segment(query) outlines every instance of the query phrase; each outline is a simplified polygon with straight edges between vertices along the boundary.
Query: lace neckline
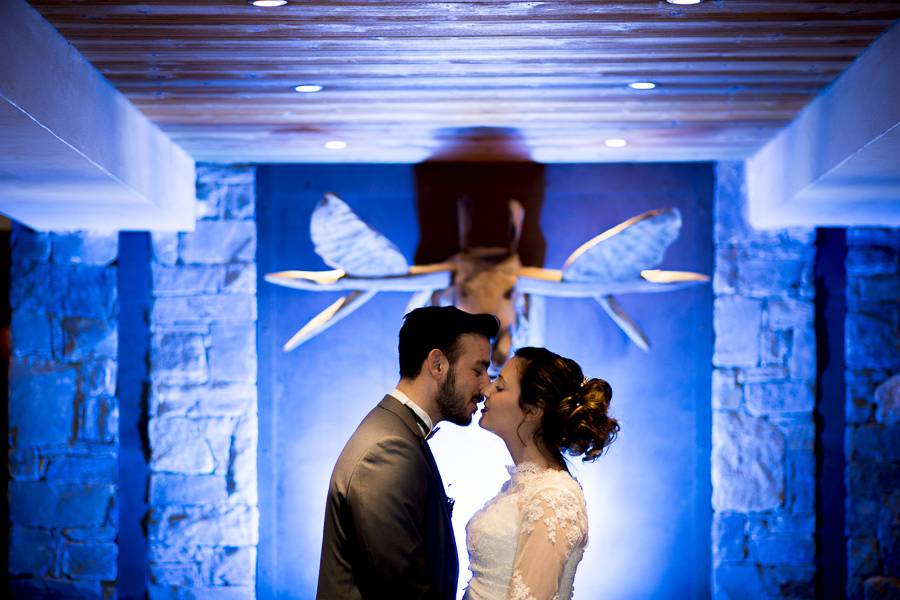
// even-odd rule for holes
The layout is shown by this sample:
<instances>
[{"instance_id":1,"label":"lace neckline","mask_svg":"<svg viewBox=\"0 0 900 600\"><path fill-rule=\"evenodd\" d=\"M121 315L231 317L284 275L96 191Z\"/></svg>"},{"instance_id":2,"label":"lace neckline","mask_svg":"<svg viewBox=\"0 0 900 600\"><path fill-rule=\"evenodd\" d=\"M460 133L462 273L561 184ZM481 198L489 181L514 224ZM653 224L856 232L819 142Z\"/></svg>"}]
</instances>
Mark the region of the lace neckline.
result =
<instances>
[{"instance_id":1,"label":"lace neckline","mask_svg":"<svg viewBox=\"0 0 900 600\"><path fill-rule=\"evenodd\" d=\"M532 462L523 462L517 465L507 465L506 468L508 472L511 476L522 475L529 475L542 473L559 471L560 472L566 472L561 470L550 467L542 467Z\"/></svg>"}]
</instances>

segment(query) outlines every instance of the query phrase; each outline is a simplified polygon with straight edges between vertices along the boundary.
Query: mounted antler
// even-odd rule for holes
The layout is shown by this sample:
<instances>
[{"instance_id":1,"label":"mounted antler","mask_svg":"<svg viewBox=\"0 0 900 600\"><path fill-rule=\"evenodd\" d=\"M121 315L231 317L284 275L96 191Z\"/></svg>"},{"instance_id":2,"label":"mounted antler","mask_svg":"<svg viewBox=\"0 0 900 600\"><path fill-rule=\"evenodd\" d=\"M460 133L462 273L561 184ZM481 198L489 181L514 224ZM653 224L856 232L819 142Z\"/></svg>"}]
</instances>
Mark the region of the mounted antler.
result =
<instances>
[{"instance_id":1,"label":"mounted antler","mask_svg":"<svg viewBox=\"0 0 900 600\"><path fill-rule=\"evenodd\" d=\"M406 310L432 304L452 304L470 312L489 312L501 319L501 330L494 348L494 364L500 366L510 354L516 319L517 294L522 294L527 304L528 296L592 297L637 346L647 352L650 343L641 330L625 313L613 294L668 291L709 281L709 277L700 273L656 270L667 248L679 235L681 224L680 213L675 209L654 210L632 218L591 239L573 252L560 270L521 266L517 252L525 215L521 204L514 200L509 203L510 240L508 248L470 248L468 244L471 213L467 199L458 203L461 252L442 263L410 266L397 247L386 238L366 224L336 195L326 194L313 213L310 232L317 252L334 271L286 271L265 275L266 281L284 286L315 291L345 290L349 292L301 328L284 346L285 351L290 351L353 312L380 291L414 292Z\"/></svg>"}]
</instances>

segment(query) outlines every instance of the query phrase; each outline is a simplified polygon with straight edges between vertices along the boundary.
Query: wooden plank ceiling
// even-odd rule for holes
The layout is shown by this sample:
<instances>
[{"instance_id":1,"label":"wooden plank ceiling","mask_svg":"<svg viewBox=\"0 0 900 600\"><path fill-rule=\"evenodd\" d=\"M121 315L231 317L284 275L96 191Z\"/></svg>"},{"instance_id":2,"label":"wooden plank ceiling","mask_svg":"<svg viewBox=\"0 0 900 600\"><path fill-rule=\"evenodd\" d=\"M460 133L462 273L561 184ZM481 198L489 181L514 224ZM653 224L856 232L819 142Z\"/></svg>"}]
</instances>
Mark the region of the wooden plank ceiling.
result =
<instances>
[{"instance_id":1,"label":"wooden plank ceiling","mask_svg":"<svg viewBox=\"0 0 900 600\"><path fill-rule=\"evenodd\" d=\"M528 156L544 162L644 160L710 160L746 157L768 140L823 88L841 73L876 37L900 17L900 1L831 2L744 0L710 0L694 6L674 6L661 0L551 1L296 0L281 8L259 9L242 0L32 0L32 4L124 94L198 160L270 162L414 162L431 157L497 159ZM320 84L326 89L314 94L295 93L296 84ZM658 88L643 92L627 87L634 81L653 81ZM625 148L606 148L608 137L628 140ZM345 141L344 150L327 150L322 145L329 140Z\"/></svg>"}]
</instances>

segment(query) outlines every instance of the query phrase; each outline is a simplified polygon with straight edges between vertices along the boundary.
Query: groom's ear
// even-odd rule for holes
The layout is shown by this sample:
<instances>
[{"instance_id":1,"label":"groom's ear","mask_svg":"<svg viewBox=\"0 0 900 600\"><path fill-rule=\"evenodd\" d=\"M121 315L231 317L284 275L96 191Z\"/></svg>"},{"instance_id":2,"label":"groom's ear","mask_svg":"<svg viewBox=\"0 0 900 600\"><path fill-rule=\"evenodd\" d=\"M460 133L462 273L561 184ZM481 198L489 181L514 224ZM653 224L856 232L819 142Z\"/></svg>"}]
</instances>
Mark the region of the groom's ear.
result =
<instances>
[{"instance_id":1,"label":"groom's ear","mask_svg":"<svg viewBox=\"0 0 900 600\"><path fill-rule=\"evenodd\" d=\"M449 369L449 362L443 352L438 349L432 349L426 357L425 365L433 378L437 381L443 381Z\"/></svg>"}]
</instances>

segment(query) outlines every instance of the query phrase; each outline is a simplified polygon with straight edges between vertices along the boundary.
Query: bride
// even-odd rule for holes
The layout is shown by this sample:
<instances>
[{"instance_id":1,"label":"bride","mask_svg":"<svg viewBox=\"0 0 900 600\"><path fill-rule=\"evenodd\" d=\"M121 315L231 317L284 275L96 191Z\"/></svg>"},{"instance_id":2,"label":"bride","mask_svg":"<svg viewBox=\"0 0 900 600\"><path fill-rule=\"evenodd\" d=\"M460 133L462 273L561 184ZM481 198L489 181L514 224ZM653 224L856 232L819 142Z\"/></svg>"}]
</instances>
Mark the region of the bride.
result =
<instances>
[{"instance_id":1,"label":"bride","mask_svg":"<svg viewBox=\"0 0 900 600\"><path fill-rule=\"evenodd\" d=\"M569 473L562 455L583 456L584 461L595 461L615 438L619 428L618 422L607 414L612 394L609 384L601 379L585 379L578 363L541 348L526 347L518 350L486 392L480 426L500 437L506 444L514 463L509 469L511 477L496 496L471 518L466 528L471 575L463 600L554 600L571 598L575 571L587 544L588 524L584 497L580 485Z\"/></svg>"}]
</instances>

